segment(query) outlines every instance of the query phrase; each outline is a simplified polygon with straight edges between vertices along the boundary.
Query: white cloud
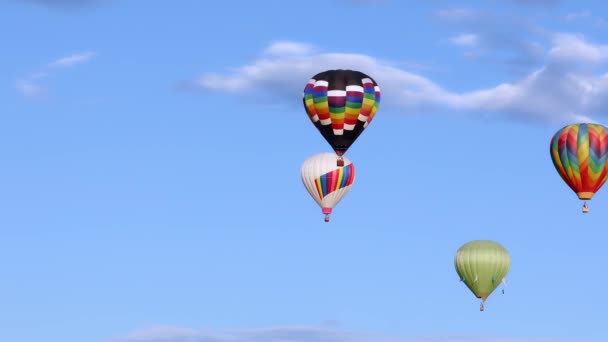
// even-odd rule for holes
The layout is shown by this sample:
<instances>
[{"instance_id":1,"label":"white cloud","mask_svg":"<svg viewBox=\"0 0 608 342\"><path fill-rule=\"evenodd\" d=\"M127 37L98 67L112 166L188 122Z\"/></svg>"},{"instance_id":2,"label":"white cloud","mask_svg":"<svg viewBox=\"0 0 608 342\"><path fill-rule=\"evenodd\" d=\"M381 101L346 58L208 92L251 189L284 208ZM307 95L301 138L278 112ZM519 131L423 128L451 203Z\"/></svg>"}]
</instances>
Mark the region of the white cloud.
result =
<instances>
[{"instance_id":1,"label":"white cloud","mask_svg":"<svg viewBox=\"0 0 608 342\"><path fill-rule=\"evenodd\" d=\"M607 21L601 17L594 16L592 12L588 10L581 10L583 11L573 12L568 13L562 18L566 21L571 22L579 22L585 24L591 24L597 28L604 28L608 25L608 21Z\"/></svg>"},{"instance_id":2,"label":"white cloud","mask_svg":"<svg viewBox=\"0 0 608 342\"><path fill-rule=\"evenodd\" d=\"M563 342L567 339L559 338L520 338L477 336L459 336L427 337L423 336L417 337L406 337L390 336L374 333L350 331L321 327L280 327L261 329L233 330L198 330L170 327L154 328L135 332L123 337L112 339L116 342L288 342L412 342Z\"/></svg>"},{"instance_id":3,"label":"white cloud","mask_svg":"<svg viewBox=\"0 0 608 342\"><path fill-rule=\"evenodd\" d=\"M478 11L466 8L454 8L452 9L446 9L437 11L436 14L439 18L446 20L467 20L476 17L479 13Z\"/></svg>"},{"instance_id":4,"label":"white cloud","mask_svg":"<svg viewBox=\"0 0 608 342\"><path fill-rule=\"evenodd\" d=\"M546 65L514 82L504 82L493 87L462 92L450 91L423 76L397 67L393 64L364 54L334 53L279 54L264 57L233 70L228 74L212 73L204 74L193 82L200 88L246 95L250 90L263 88L280 99L286 97L293 99L299 98L306 81L319 71L338 68L359 70L373 77L379 84L383 93L381 110L403 113L418 113L425 110L450 110L472 115L492 113L522 120L561 122L584 119L591 119L594 115L608 112L608 76L597 75L581 70L576 66L579 61L605 61L606 47L587 42L581 37L559 34L555 36ZM307 43L298 48L299 43L290 42L291 50L310 51Z\"/></svg>"},{"instance_id":5,"label":"white cloud","mask_svg":"<svg viewBox=\"0 0 608 342\"><path fill-rule=\"evenodd\" d=\"M117 338L116 341L127 341L131 342L140 341L142 342L147 341L168 341L178 339L186 341L190 338L192 339L200 337L201 332L193 329L184 328L168 326L160 326L133 332L123 337Z\"/></svg>"},{"instance_id":6,"label":"white cloud","mask_svg":"<svg viewBox=\"0 0 608 342\"><path fill-rule=\"evenodd\" d=\"M350 5L382 5L387 4L391 1L389 0L337 0L338 4L339 3Z\"/></svg>"},{"instance_id":7,"label":"white cloud","mask_svg":"<svg viewBox=\"0 0 608 342\"><path fill-rule=\"evenodd\" d=\"M599 45L588 43L581 37L571 34L557 34L554 39L554 47L550 50L550 54L557 60L563 61L564 60L576 62L589 62L596 63L604 61L608 58L608 45Z\"/></svg>"},{"instance_id":8,"label":"white cloud","mask_svg":"<svg viewBox=\"0 0 608 342\"><path fill-rule=\"evenodd\" d=\"M104 2L104 1L109 3L112 0L20 0L22 1L40 5L56 8L62 8L66 9L75 8L81 8L94 5L100 4Z\"/></svg>"},{"instance_id":9,"label":"white cloud","mask_svg":"<svg viewBox=\"0 0 608 342\"><path fill-rule=\"evenodd\" d=\"M479 36L475 34L461 34L450 38L450 42L455 45L464 46L475 46L478 44L479 40Z\"/></svg>"},{"instance_id":10,"label":"white cloud","mask_svg":"<svg viewBox=\"0 0 608 342\"><path fill-rule=\"evenodd\" d=\"M50 73L42 71L36 72L29 75L16 80L14 84L14 88L22 95L27 98L35 99L39 99L46 95L47 91L46 87L42 86L40 82L48 77L53 76Z\"/></svg>"},{"instance_id":11,"label":"white cloud","mask_svg":"<svg viewBox=\"0 0 608 342\"><path fill-rule=\"evenodd\" d=\"M570 21L575 20L583 19L591 17L591 12L588 10L583 10L585 11L573 12L566 14L565 19Z\"/></svg>"},{"instance_id":12,"label":"white cloud","mask_svg":"<svg viewBox=\"0 0 608 342\"><path fill-rule=\"evenodd\" d=\"M463 8L447 9L435 12L435 16L439 19L440 23L461 32L466 32L466 35L451 37L451 43L468 47L464 57L470 60L488 62L496 64L519 76L524 75L541 66L546 56L547 48L544 43L549 41L552 34L542 28L535 22L529 18L488 9L484 10L478 10Z\"/></svg>"},{"instance_id":13,"label":"white cloud","mask_svg":"<svg viewBox=\"0 0 608 342\"><path fill-rule=\"evenodd\" d=\"M15 89L20 92L24 96L30 98L35 98L39 97L44 94L44 88L31 82L32 81L24 80L20 79L15 82Z\"/></svg>"},{"instance_id":14,"label":"white cloud","mask_svg":"<svg viewBox=\"0 0 608 342\"><path fill-rule=\"evenodd\" d=\"M29 76L20 78L16 81L14 86L17 91L24 96L30 98L37 98L46 93L46 88L39 84L40 80L52 76L51 72L44 70L30 74ZM84 53L76 54L58 59L47 64L47 68L65 68L74 66L74 65L86 62L93 58L97 54L94 52L86 52Z\"/></svg>"},{"instance_id":15,"label":"white cloud","mask_svg":"<svg viewBox=\"0 0 608 342\"><path fill-rule=\"evenodd\" d=\"M549 6L553 6L558 4L562 1L560 0L510 0L508 1L522 5L532 5Z\"/></svg>"},{"instance_id":16,"label":"white cloud","mask_svg":"<svg viewBox=\"0 0 608 342\"><path fill-rule=\"evenodd\" d=\"M58 59L48 64L48 66L53 67L69 67L73 66L77 64L86 62L93 58L96 55L95 52L86 52L84 53L76 54Z\"/></svg>"},{"instance_id":17,"label":"white cloud","mask_svg":"<svg viewBox=\"0 0 608 342\"><path fill-rule=\"evenodd\" d=\"M264 52L269 55L284 55L282 54L290 55L301 55L309 53L313 51L314 47L309 44L305 44L297 43L289 41L278 41L271 44Z\"/></svg>"}]
</instances>

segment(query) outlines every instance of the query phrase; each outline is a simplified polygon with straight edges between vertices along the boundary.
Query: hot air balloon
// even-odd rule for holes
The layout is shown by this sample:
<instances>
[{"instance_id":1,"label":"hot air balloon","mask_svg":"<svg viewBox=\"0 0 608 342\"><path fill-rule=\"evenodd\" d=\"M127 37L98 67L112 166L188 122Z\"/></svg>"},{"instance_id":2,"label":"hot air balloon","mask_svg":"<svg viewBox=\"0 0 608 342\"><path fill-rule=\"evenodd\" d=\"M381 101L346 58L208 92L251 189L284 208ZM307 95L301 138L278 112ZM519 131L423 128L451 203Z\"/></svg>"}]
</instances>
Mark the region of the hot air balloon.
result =
<instances>
[{"instance_id":1,"label":"hot air balloon","mask_svg":"<svg viewBox=\"0 0 608 342\"><path fill-rule=\"evenodd\" d=\"M377 83L369 76L359 71L347 70L329 70L314 75L306 85L303 95L303 104L310 119L326 140L332 147L338 156L337 166L344 166L342 157L362 132L371 122L378 110L381 92Z\"/></svg>"},{"instance_id":2,"label":"hot air balloon","mask_svg":"<svg viewBox=\"0 0 608 342\"><path fill-rule=\"evenodd\" d=\"M484 311L484 303L488 297L498 286L504 279L510 268L510 257L506 249L496 242L487 240L476 240L467 243L460 247L457 252L454 260L456 271L460 278L476 297L481 299L480 311Z\"/></svg>"},{"instance_id":3,"label":"hot air balloon","mask_svg":"<svg viewBox=\"0 0 608 342\"><path fill-rule=\"evenodd\" d=\"M590 211L585 200L591 200L594 195L608 179L608 137L607 128L598 124L582 123L565 126L553 136L550 146L550 152L553 163L560 176L577 195L580 200L584 200L583 213Z\"/></svg>"},{"instance_id":4,"label":"hot air balloon","mask_svg":"<svg viewBox=\"0 0 608 342\"><path fill-rule=\"evenodd\" d=\"M303 184L309 193L322 209L322 213L325 214L325 222L329 222L329 216L332 212L332 210L351 188L355 178L355 171L354 166L348 158L344 158L345 165L337 167L335 161L335 154L329 153L321 153L313 156L305 160L301 168L301 176Z\"/></svg>"}]
</instances>

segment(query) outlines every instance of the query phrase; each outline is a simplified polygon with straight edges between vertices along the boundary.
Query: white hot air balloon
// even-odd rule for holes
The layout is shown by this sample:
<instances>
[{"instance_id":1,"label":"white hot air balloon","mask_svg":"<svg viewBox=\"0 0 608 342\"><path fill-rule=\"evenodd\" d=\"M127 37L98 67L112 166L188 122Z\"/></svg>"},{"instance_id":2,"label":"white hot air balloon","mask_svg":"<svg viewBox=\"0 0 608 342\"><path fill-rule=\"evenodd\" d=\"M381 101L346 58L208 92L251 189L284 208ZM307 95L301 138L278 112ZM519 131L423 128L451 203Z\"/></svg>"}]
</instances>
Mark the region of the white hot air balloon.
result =
<instances>
[{"instance_id":1,"label":"white hot air balloon","mask_svg":"<svg viewBox=\"0 0 608 342\"><path fill-rule=\"evenodd\" d=\"M350 189L354 181L355 175L354 164L347 158L343 156L344 166L336 166L336 157L335 153L321 153L313 156L305 160L301 168L301 175L303 183L309 193L322 209L322 213L325 214L325 222L329 222L329 216L332 210Z\"/></svg>"}]
</instances>

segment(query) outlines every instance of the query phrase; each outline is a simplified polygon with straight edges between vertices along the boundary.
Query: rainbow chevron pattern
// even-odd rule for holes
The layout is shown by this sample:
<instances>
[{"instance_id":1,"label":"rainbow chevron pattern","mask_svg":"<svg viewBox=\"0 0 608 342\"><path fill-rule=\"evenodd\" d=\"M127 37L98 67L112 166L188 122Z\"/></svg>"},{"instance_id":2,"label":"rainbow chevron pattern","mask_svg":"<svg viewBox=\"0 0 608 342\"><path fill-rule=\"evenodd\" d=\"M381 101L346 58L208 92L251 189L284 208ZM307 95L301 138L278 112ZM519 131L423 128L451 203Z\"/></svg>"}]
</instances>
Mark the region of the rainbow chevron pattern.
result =
<instances>
[{"instance_id":1,"label":"rainbow chevron pattern","mask_svg":"<svg viewBox=\"0 0 608 342\"><path fill-rule=\"evenodd\" d=\"M344 167L340 167L321 176L315 179L316 189L320 199L322 199L329 194L335 191L346 187L352 184L355 176L355 171L354 166L352 163Z\"/></svg>"},{"instance_id":2,"label":"rainbow chevron pattern","mask_svg":"<svg viewBox=\"0 0 608 342\"><path fill-rule=\"evenodd\" d=\"M346 70L328 70L312 77L304 88L303 97L304 108L309 118L333 148L337 152L346 151L361 133L371 122L378 110L381 96L380 88L372 78L358 71Z\"/></svg>"},{"instance_id":3,"label":"rainbow chevron pattern","mask_svg":"<svg viewBox=\"0 0 608 342\"><path fill-rule=\"evenodd\" d=\"M554 165L561 177L574 192L582 199L591 199L594 193L598 191L608 178L608 128L598 124L583 124L568 125L560 130L553 136L550 146L551 157Z\"/></svg>"}]
</instances>

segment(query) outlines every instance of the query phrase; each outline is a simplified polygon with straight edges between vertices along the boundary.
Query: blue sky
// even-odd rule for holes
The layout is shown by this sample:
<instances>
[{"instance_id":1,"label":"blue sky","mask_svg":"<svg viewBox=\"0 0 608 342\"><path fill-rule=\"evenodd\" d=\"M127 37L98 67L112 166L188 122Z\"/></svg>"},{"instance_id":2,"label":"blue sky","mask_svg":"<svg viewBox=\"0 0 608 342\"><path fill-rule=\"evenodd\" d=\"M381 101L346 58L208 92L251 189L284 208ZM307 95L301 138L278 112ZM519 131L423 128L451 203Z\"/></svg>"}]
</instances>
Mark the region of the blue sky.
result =
<instances>
[{"instance_id":1,"label":"blue sky","mask_svg":"<svg viewBox=\"0 0 608 342\"><path fill-rule=\"evenodd\" d=\"M0 341L225 342L477 342L605 341L608 299L605 293L607 194L601 190L589 204L592 212L583 216L580 202L554 170L547 150L553 133L566 124L583 121L604 123L607 111L608 22L603 1L406 1L322 0L293 3L282 1L159 1L13 0L2 3L0 17L3 47L0 56L0 180ZM328 225L300 181L300 164L313 154L332 151L301 108L301 93L308 79L318 72L335 67L358 69L375 78L384 93L378 115L347 153L358 169L354 186L336 208ZM479 312L477 299L460 283L453 266L454 253L465 241L491 238L509 249L512 261L504 296L499 289L488 299L485 312Z\"/></svg>"}]
</instances>

